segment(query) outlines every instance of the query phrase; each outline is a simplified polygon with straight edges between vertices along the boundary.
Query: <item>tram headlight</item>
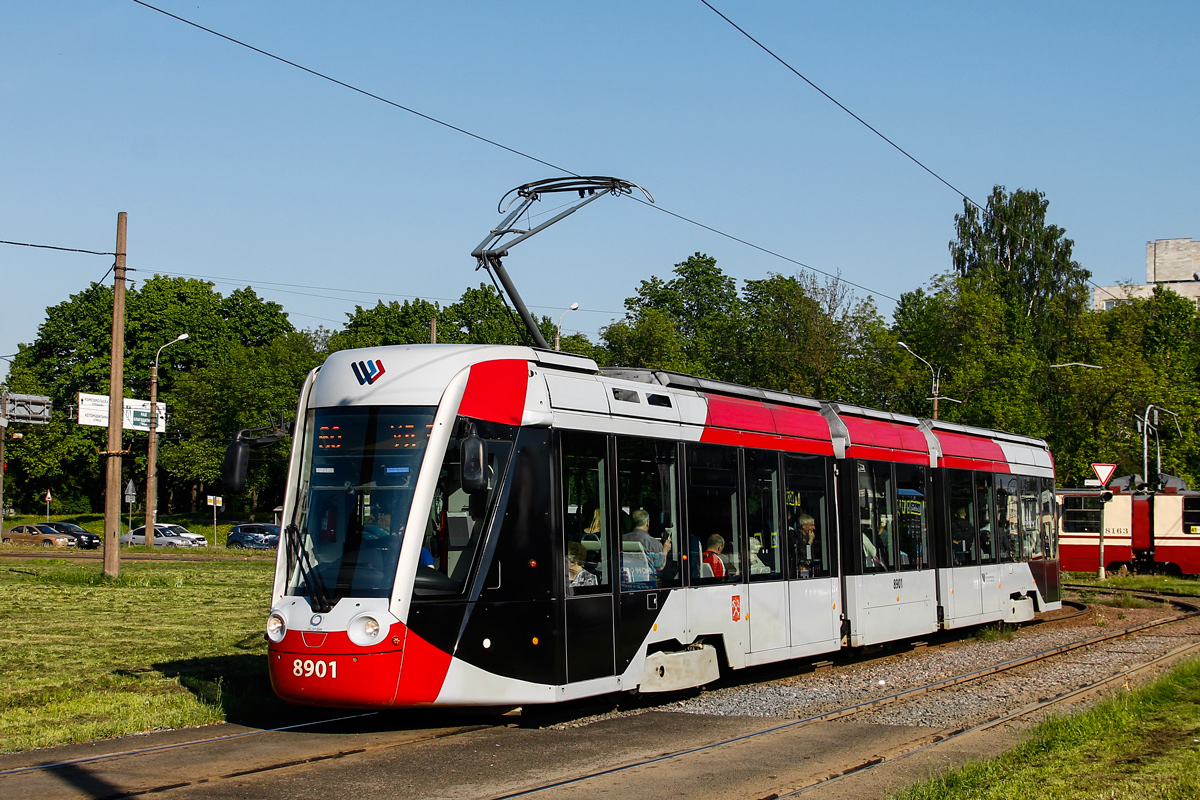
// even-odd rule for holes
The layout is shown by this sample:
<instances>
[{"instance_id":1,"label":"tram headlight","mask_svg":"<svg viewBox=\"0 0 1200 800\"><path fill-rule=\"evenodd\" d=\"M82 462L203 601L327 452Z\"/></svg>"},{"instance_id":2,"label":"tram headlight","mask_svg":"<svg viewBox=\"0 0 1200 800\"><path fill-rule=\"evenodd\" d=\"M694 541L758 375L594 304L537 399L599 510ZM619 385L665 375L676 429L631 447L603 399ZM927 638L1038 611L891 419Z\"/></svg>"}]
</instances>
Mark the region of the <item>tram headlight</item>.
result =
<instances>
[{"instance_id":1,"label":"tram headlight","mask_svg":"<svg viewBox=\"0 0 1200 800\"><path fill-rule=\"evenodd\" d=\"M382 625L375 617L368 614L362 614L351 620L347 632L352 642L360 646L367 646L372 645L379 641L384 630Z\"/></svg>"},{"instance_id":2,"label":"tram headlight","mask_svg":"<svg viewBox=\"0 0 1200 800\"><path fill-rule=\"evenodd\" d=\"M266 634L269 640L274 643L278 643L282 641L286 632L286 624L282 616L277 613L272 613L269 617L266 626Z\"/></svg>"}]
</instances>

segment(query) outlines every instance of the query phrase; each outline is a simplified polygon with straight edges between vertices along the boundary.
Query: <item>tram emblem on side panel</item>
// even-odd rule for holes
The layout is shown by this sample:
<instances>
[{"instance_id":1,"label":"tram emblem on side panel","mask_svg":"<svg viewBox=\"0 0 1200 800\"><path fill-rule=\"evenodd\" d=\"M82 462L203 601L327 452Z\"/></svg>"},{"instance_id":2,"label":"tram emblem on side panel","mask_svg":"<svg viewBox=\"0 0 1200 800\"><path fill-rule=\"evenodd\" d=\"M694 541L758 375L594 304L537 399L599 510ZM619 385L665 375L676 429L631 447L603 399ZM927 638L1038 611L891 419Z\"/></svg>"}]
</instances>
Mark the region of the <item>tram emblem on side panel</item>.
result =
<instances>
[{"instance_id":1,"label":"tram emblem on side panel","mask_svg":"<svg viewBox=\"0 0 1200 800\"><path fill-rule=\"evenodd\" d=\"M740 595L732 595L732 620L736 622L740 620L741 616L740 599Z\"/></svg>"}]
</instances>

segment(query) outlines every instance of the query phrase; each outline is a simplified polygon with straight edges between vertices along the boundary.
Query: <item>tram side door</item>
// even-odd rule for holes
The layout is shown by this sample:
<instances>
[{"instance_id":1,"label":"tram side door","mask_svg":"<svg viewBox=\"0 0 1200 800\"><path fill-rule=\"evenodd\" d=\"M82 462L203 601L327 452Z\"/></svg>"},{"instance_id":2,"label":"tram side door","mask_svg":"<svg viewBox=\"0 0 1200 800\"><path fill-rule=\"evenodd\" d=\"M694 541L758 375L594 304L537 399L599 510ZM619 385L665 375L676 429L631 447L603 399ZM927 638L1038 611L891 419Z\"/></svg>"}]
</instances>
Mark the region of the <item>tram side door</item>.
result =
<instances>
[{"instance_id":1,"label":"tram side door","mask_svg":"<svg viewBox=\"0 0 1200 800\"><path fill-rule=\"evenodd\" d=\"M682 571L686 564L679 512L679 452L676 442L617 435L616 444L614 495L609 508L614 522L608 533L613 555L615 588L620 590L615 626L616 668L620 675L642 654L646 644L661 641L686 639L687 609L683 594L672 590L682 586Z\"/></svg>"},{"instance_id":2,"label":"tram side door","mask_svg":"<svg viewBox=\"0 0 1200 800\"><path fill-rule=\"evenodd\" d=\"M784 578L784 496L779 454L774 451L748 450L744 454L743 472L744 488L742 504L746 520L747 546L743 572L748 583L747 592L751 652L763 652L788 647L790 638L789 601L789 588Z\"/></svg>"},{"instance_id":3,"label":"tram side door","mask_svg":"<svg viewBox=\"0 0 1200 800\"><path fill-rule=\"evenodd\" d=\"M563 634L565 641L565 681L569 683L614 676L615 672L614 643L614 568L608 533L612 526L607 498L609 478L607 470L609 461L607 436L567 431L560 436L564 569Z\"/></svg>"}]
</instances>

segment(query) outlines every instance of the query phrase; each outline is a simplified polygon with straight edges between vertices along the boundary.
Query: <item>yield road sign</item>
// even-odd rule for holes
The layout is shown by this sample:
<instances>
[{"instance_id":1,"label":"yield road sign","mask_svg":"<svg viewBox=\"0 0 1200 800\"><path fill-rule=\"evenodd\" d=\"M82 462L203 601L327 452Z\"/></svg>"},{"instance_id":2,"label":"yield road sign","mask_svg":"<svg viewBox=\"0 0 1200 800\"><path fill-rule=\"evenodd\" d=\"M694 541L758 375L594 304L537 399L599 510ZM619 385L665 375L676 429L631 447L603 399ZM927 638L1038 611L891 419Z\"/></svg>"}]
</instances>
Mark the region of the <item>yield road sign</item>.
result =
<instances>
[{"instance_id":1,"label":"yield road sign","mask_svg":"<svg viewBox=\"0 0 1200 800\"><path fill-rule=\"evenodd\" d=\"M1116 464L1103 464L1093 463L1091 465L1102 486L1106 486L1116 468Z\"/></svg>"}]
</instances>

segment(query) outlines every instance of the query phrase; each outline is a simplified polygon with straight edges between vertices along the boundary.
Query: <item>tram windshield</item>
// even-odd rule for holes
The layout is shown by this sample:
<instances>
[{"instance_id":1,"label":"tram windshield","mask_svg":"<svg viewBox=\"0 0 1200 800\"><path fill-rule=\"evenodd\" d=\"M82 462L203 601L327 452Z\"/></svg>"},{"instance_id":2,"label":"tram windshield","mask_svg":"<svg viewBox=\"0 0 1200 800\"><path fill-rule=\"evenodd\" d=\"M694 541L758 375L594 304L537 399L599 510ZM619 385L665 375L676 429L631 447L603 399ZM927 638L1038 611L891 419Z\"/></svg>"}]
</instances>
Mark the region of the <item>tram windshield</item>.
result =
<instances>
[{"instance_id":1,"label":"tram windshield","mask_svg":"<svg viewBox=\"0 0 1200 800\"><path fill-rule=\"evenodd\" d=\"M328 608L344 597L387 597L391 593L413 496L436 410L431 407L341 407L310 410L305 428L308 438L303 453L295 514L284 530L288 577L287 593L309 597L315 608ZM423 536L423 530L411 534Z\"/></svg>"}]
</instances>

